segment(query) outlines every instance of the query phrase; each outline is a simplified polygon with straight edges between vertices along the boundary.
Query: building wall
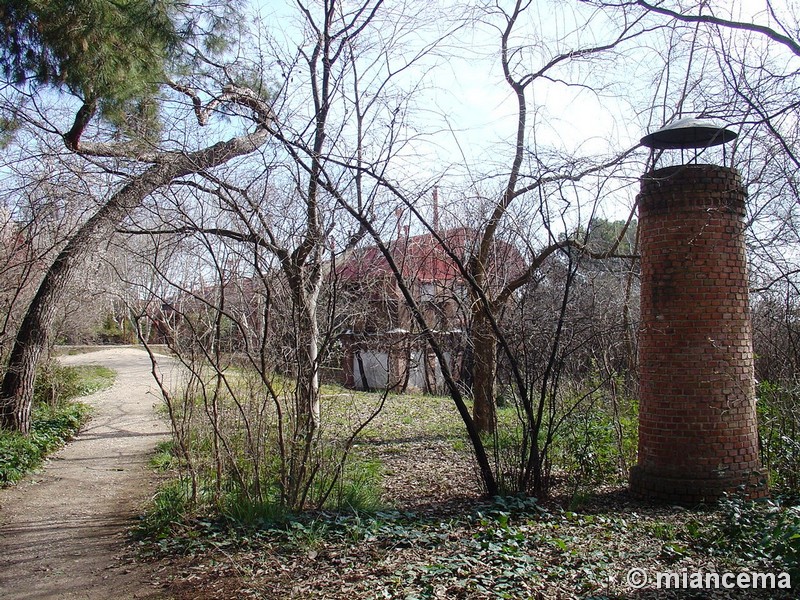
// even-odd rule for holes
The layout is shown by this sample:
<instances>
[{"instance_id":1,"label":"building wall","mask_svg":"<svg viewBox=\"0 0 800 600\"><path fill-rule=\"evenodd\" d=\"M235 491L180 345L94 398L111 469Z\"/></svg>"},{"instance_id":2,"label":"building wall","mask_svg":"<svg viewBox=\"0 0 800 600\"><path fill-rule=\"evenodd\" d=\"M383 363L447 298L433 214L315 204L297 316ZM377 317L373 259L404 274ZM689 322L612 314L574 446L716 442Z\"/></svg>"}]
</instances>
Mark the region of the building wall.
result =
<instances>
[{"instance_id":1,"label":"building wall","mask_svg":"<svg viewBox=\"0 0 800 600\"><path fill-rule=\"evenodd\" d=\"M427 393L441 394L446 392L441 367L424 339L419 335L404 331L370 334L350 332L341 336L342 348L342 384L353 389L383 390L388 387L392 392L420 391ZM458 380L461 367L460 334L438 333L439 342L444 350L444 356L454 380Z\"/></svg>"}]
</instances>

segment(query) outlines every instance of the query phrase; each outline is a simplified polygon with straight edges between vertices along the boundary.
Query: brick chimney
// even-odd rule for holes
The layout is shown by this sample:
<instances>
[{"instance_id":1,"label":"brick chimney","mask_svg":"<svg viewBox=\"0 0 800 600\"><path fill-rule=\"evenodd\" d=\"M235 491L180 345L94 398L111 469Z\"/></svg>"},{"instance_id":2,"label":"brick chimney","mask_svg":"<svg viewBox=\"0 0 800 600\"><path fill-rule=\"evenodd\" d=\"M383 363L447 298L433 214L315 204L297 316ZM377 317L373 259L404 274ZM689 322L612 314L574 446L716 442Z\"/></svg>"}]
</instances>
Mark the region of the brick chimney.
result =
<instances>
[{"instance_id":1,"label":"brick chimney","mask_svg":"<svg viewBox=\"0 0 800 600\"><path fill-rule=\"evenodd\" d=\"M759 458L752 342L744 232L746 194L736 170L719 166L691 164L653 170L643 178L638 198L641 253L641 323L639 338L640 405L638 463L631 471L630 490L637 497L682 504L713 502L727 492L745 491L750 497L766 496L766 485Z\"/></svg>"}]
</instances>

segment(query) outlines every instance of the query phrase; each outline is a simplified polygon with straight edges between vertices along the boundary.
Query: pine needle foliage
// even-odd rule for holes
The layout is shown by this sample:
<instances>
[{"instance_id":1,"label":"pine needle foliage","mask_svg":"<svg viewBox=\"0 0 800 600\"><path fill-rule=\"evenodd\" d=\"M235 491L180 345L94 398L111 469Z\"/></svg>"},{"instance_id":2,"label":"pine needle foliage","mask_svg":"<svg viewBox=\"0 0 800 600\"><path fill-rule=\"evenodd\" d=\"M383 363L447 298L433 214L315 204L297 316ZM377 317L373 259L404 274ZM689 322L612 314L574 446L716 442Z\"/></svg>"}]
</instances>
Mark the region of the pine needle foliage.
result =
<instances>
[{"instance_id":1,"label":"pine needle foliage","mask_svg":"<svg viewBox=\"0 0 800 600\"><path fill-rule=\"evenodd\" d=\"M104 114L112 113L126 103L150 95L164 79L164 70L170 56L179 46L180 36L174 25L172 1L161 0L6 0L0 7L0 68L7 79L18 85L63 87L87 103L97 102Z\"/></svg>"}]
</instances>

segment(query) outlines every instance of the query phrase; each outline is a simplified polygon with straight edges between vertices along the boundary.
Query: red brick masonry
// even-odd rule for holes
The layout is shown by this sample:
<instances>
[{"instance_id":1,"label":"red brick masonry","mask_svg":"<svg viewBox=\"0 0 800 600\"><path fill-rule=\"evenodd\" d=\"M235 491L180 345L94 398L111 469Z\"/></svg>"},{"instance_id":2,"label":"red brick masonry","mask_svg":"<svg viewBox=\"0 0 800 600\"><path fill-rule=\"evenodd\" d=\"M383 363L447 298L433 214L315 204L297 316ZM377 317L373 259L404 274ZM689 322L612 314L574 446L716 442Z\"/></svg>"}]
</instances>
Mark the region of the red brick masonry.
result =
<instances>
[{"instance_id":1,"label":"red brick masonry","mask_svg":"<svg viewBox=\"0 0 800 600\"><path fill-rule=\"evenodd\" d=\"M725 493L744 489L752 497L768 493L759 458L752 343L744 233L745 191L735 170L713 165L684 165L659 169L643 178L639 202L641 257L641 328L639 334L640 406L638 464L631 471L630 490L639 497L685 504L712 502Z\"/></svg>"}]
</instances>

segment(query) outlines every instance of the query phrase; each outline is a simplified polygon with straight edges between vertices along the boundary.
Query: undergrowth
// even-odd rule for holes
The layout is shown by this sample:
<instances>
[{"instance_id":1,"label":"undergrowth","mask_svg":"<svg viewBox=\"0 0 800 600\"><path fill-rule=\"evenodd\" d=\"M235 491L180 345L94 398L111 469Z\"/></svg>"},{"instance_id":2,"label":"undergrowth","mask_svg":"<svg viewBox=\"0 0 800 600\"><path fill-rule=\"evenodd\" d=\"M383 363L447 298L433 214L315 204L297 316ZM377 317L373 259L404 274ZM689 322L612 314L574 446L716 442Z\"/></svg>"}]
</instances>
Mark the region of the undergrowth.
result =
<instances>
[{"instance_id":1,"label":"undergrowth","mask_svg":"<svg viewBox=\"0 0 800 600\"><path fill-rule=\"evenodd\" d=\"M266 502L254 503L232 485L217 490L201 481L197 504L191 504L189 481L176 479L161 489L137 531L144 556L180 556L209 562L207 575L210 582L220 554L235 564L240 587L228 597L396 598L630 598L625 576L630 568L644 569L649 573L711 571L790 573L792 581L800 580L800 513L790 496L785 504L775 501L751 502L732 497L711 508L687 509L648 506L620 493L629 465L635 460L636 402L616 397L617 405L599 397L593 405L569 413L551 456L560 494L543 502L515 496L421 508L417 511L391 508L380 503L381 479L397 469L390 451L403 452L408 439L458 441L458 428L445 419L449 406L435 398L391 398L384 412L370 426L346 466L332 502L321 510L289 514L266 494ZM177 468L175 453L165 445L153 462L163 469ZM487 442L488 448L502 452L515 440L499 436ZM790 598L794 590L773 590L746 597ZM361 450L380 443L387 471L372 455ZM500 421L513 426L513 406L499 410ZM650 589L642 598L657 598L657 590ZM411 454L406 464L414 470L415 457Z\"/></svg>"},{"instance_id":2,"label":"undergrowth","mask_svg":"<svg viewBox=\"0 0 800 600\"><path fill-rule=\"evenodd\" d=\"M723 517L706 528L687 531L687 537L710 554L757 564L768 570L786 571L791 574L793 581L800 581L800 506L785 505L779 500L747 500L737 497L726 497L720 503L720 512Z\"/></svg>"},{"instance_id":3,"label":"undergrowth","mask_svg":"<svg viewBox=\"0 0 800 600\"><path fill-rule=\"evenodd\" d=\"M114 372L104 367L85 366L69 367L49 363L39 371L36 382L30 434L26 435L16 432L0 431L0 485L9 485L18 482L27 474L37 469L49 455L58 450L76 434L90 417L91 409L87 404L73 401L77 397L85 396L112 386L114 379Z\"/></svg>"},{"instance_id":4,"label":"undergrowth","mask_svg":"<svg viewBox=\"0 0 800 600\"><path fill-rule=\"evenodd\" d=\"M40 467L46 457L60 448L76 434L88 419L91 407L82 403L66 403L55 407L44 405L39 406L34 409L31 426L31 432L28 436L15 432L0 431L0 486L18 482L28 473Z\"/></svg>"},{"instance_id":5,"label":"undergrowth","mask_svg":"<svg viewBox=\"0 0 800 600\"><path fill-rule=\"evenodd\" d=\"M243 492L241 488L234 484L218 488L212 479L203 479L199 483L195 501L192 501L191 483L187 477L176 475L160 487L133 533L139 539L164 540L193 529L197 524L210 522L223 523L232 528L269 528L276 524L294 522L304 517L290 512L281 504L277 490L258 499ZM346 463L343 472L337 478L325 508L340 514L372 513L382 509L380 480L382 472L381 462L373 459L355 458ZM177 471L179 463L173 441L160 444L151 462L152 467L163 472ZM318 485L325 485L325 480L321 479Z\"/></svg>"},{"instance_id":6,"label":"undergrowth","mask_svg":"<svg viewBox=\"0 0 800 600\"><path fill-rule=\"evenodd\" d=\"M114 381L115 375L114 371L106 367L95 365L65 366L55 361L49 361L42 366L37 373L34 389L34 401L36 405L47 404L51 406L77 398L89 395L110 388Z\"/></svg>"},{"instance_id":7,"label":"undergrowth","mask_svg":"<svg viewBox=\"0 0 800 600\"><path fill-rule=\"evenodd\" d=\"M255 578L245 585L258 598L259 590L272 589L277 580L268 575L271 564L292 565L288 578L312 597L347 597L338 586L349 584L352 598L533 598L561 589L565 598L630 598L625 593L625 573L632 565L653 572L691 570L702 564L704 569L789 571L796 582L796 513L771 506L733 499L714 510L704 509L670 514L665 511L640 512L576 513L532 498L508 497L478 502L461 510L436 514L391 510L369 512L314 512L250 527L224 519L198 518L154 542L140 542L145 556L168 554L212 561L216 552L229 557L236 552L238 569L251 568ZM791 598L792 590L774 590L773 598Z\"/></svg>"}]
</instances>

